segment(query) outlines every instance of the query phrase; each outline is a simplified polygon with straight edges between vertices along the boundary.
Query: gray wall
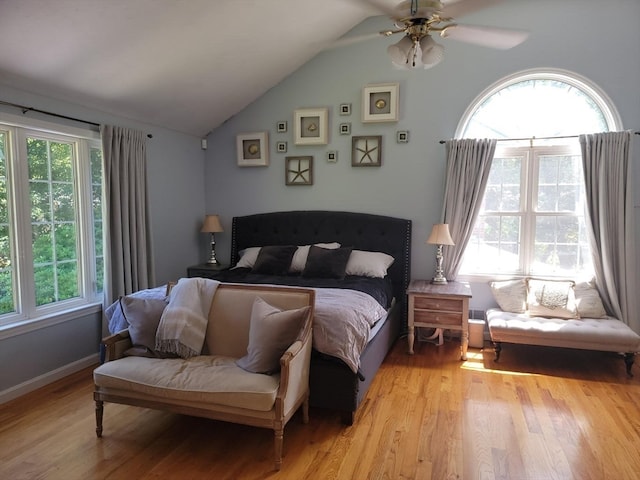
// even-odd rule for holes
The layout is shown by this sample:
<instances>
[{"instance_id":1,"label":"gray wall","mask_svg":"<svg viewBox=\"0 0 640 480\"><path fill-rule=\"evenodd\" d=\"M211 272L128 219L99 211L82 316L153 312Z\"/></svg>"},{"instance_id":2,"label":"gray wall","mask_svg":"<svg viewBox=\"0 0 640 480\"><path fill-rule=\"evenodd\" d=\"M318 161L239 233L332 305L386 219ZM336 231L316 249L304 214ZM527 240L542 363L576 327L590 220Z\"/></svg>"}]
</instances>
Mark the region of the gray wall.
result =
<instances>
[{"instance_id":1,"label":"gray wall","mask_svg":"<svg viewBox=\"0 0 640 480\"><path fill-rule=\"evenodd\" d=\"M185 275L186 266L201 262L207 241L199 231L205 211L204 181L202 175L205 155L198 138L117 117L3 86L0 92L0 99L97 123L107 123L139 129L152 134L153 138L147 141L148 178L157 284L162 284ZM17 335L9 330L0 332L0 397L9 390L19 392L21 388L27 389L33 379L47 375L58 369L73 368L67 366L95 360L99 346L99 340L104 332L101 313L79 317L42 329L24 332ZM83 125L29 112L28 116L43 120L77 126ZM0 110L15 115L22 114L18 109L2 106Z\"/></svg>"},{"instance_id":2,"label":"gray wall","mask_svg":"<svg viewBox=\"0 0 640 480\"><path fill-rule=\"evenodd\" d=\"M234 215L293 209L337 209L393 215L413 220L412 274L413 278L429 278L433 275L435 248L424 244L432 225L440 221L443 194L445 151L439 140L453 137L458 123L469 104L486 88L505 76L530 68L549 67L572 71L591 80L607 93L618 109L625 128L640 129L640 58L637 53L640 37L637 21L640 17L640 2L632 0L612 0L603 9L600 0L515 0L464 18L464 23L519 28L531 31L530 38L522 45L505 52L439 39L446 49L444 61L432 69L406 72L393 69L386 55L386 46L400 38L376 39L343 48L323 52L210 135L205 169L207 182L206 195L207 210L219 212L227 229ZM398 123L364 124L360 122L361 90L365 84L400 82L400 119ZM296 107L330 107L330 138L327 146L297 146L293 145L292 118ZM382 168L352 168L350 164L351 138L338 134L338 124L344 121L352 122L352 135L379 134L385 138ZM235 134L269 130L271 165L266 168L240 168L236 166ZM314 186L284 186L284 159L285 155L314 155ZM474 282L472 308L482 309L493 304L487 285ZM377 17L361 23L349 35L375 32L391 27L387 18ZM218 258L228 261L230 233L217 235ZM396 144L396 130L410 130L410 144ZM338 105L352 102L353 112L350 117L339 116ZM326 150L338 150L339 162L331 165L325 159ZM275 154L275 141L288 141L287 154ZM276 121L289 121L289 133L276 133Z\"/></svg>"}]
</instances>

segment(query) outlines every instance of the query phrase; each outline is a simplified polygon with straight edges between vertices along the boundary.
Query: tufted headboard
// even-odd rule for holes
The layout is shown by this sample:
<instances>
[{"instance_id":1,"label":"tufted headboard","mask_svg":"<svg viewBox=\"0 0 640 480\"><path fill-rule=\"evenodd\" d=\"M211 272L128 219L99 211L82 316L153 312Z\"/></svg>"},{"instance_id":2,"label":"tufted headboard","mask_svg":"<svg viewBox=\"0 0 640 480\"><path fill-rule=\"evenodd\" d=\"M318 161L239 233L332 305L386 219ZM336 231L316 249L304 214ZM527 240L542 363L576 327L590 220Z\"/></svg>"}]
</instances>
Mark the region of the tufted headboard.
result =
<instances>
[{"instance_id":1,"label":"tufted headboard","mask_svg":"<svg viewBox=\"0 0 640 480\"><path fill-rule=\"evenodd\" d=\"M335 211L313 211L294 211L266 213L234 217L232 225L231 265L235 265L239 259L238 252L248 247L274 245L305 245L324 242L338 242L345 246L352 246L354 249L383 252L393 256L395 260L387 273L392 281L395 295L398 300L403 300L410 280L411 220L371 214Z\"/></svg>"}]
</instances>

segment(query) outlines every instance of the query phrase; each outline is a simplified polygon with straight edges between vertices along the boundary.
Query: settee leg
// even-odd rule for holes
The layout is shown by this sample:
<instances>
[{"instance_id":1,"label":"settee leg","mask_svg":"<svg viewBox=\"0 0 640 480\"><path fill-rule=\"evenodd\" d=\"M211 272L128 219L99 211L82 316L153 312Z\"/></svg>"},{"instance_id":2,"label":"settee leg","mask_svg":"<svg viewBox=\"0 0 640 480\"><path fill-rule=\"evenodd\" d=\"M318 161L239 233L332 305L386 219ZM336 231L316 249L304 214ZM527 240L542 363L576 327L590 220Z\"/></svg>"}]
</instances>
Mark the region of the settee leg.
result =
<instances>
[{"instance_id":1,"label":"settee leg","mask_svg":"<svg viewBox=\"0 0 640 480\"><path fill-rule=\"evenodd\" d=\"M499 342L494 342L494 361L499 361L500 356L502 348L501 343Z\"/></svg>"},{"instance_id":2,"label":"settee leg","mask_svg":"<svg viewBox=\"0 0 640 480\"><path fill-rule=\"evenodd\" d=\"M282 463L283 441L283 428L279 428L274 430L274 436L275 458L275 470L277 471L281 470Z\"/></svg>"},{"instance_id":3,"label":"settee leg","mask_svg":"<svg viewBox=\"0 0 640 480\"><path fill-rule=\"evenodd\" d=\"M103 401L99 400L95 401L96 430L96 434L99 439L102 435L103 427L102 428L103 414Z\"/></svg>"},{"instance_id":4,"label":"settee leg","mask_svg":"<svg viewBox=\"0 0 640 480\"><path fill-rule=\"evenodd\" d=\"M624 360L628 377L633 377L632 369L633 363L634 365L635 354L633 353L628 352L624 354Z\"/></svg>"},{"instance_id":5,"label":"settee leg","mask_svg":"<svg viewBox=\"0 0 640 480\"><path fill-rule=\"evenodd\" d=\"M309 396L307 396L303 403L302 407L303 419L303 423L307 424L308 422L309 424Z\"/></svg>"}]
</instances>

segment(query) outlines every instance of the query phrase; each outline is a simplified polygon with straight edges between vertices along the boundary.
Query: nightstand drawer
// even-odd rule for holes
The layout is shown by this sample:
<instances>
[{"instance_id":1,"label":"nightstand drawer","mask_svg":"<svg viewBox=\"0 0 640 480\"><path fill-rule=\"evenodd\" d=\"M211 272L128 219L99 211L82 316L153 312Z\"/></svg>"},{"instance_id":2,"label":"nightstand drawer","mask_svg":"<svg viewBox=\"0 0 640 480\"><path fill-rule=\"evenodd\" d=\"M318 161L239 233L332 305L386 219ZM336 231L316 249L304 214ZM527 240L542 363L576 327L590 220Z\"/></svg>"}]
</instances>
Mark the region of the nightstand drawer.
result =
<instances>
[{"instance_id":1,"label":"nightstand drawer","mask_svg":"<svg viewBox=\"0 0 640 480\"><path fill-rule=\"evenodd\" d=\"M461 326L463 318L461 313L451 313L439 311L415 310L414 313L414 323L426 323L444 325L454 325Z\"/></svg>"},{"instance_id":2,"label":"nightstand drawer","mask_svg":"<svg viewBox=\"0 0 640 480\"><path fill-rule=\"evenodd\" d=\"M460 299L445 298L431 297L416 296L414 300L414 308L419 309L443 311L460 313L463 309L463 301Z\"/></svg>"}]
</instances>

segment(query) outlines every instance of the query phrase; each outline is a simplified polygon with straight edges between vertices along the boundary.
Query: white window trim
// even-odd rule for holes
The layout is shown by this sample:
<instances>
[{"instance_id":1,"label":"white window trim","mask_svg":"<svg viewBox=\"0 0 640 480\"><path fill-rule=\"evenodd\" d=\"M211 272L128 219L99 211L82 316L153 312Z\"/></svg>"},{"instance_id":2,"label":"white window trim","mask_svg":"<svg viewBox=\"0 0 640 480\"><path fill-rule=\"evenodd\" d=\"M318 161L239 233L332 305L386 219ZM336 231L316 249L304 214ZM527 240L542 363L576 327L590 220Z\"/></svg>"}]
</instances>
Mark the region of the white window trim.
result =
<instances>
[{"instance_id":1,"label":"white window trim","mask_svg":"<svg viewBox=\"0 0 640 480\"><path fill-rule=\"evenodd\" d=\"M26 255L24 249L20 250L15 245L17 235L14 235L12 249L21 258L14 258L16 276L15 281L18 287L16 302L23 307L23 311L4 315L0 324L0 339L18 335L75 319L82 316L98 312L102 309L102 299L88 296L94 287L92 279L96 272L83 272L84 283L80 285L82 298L58 302L54 305L35 308L35 305L25 305L25 301L20 296L24 289L33 288L33 278L23 274L24 269L20 266L32 263L30 249ZM54 137L64 141L86 140L86 143L76 143L77 155L88 152L81 152L81 145L101 147L101 137L99 132L93 130L51 123L46 121L18 116L0 111L0 122L11 131L13 139L8 144L14 159L18 148L26 148L23 140L30 134L43 134L50 138ZM24 218L24 211L29 212L28 196L24 191L24 180L15 181L28 173L26 165L20 165L17 172L8 171L10 180L6 192L18 200L10 205L10 220L16 230L21 229L20 235L24 238L28 238L27 231L30 226L15 221L16 218ZM85 188L91 189L90 181L85 185L84 181L91 178L90 166L80 163L80 170L78 174L82 180L78 185L78 196L87 194ZM86 244L78 252L83 256L80 260L81 268L90 264L87 257L91 255ZM85 228L89 228L90 209L81 209L82 201L78 203ZM15 127L21 129L20 134L16 135ZM14 168L9 164L9 169Z\"/></svg>"}]
</instances>

